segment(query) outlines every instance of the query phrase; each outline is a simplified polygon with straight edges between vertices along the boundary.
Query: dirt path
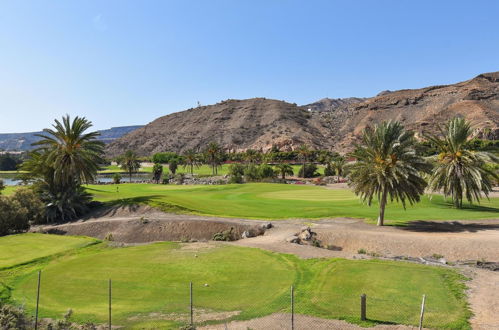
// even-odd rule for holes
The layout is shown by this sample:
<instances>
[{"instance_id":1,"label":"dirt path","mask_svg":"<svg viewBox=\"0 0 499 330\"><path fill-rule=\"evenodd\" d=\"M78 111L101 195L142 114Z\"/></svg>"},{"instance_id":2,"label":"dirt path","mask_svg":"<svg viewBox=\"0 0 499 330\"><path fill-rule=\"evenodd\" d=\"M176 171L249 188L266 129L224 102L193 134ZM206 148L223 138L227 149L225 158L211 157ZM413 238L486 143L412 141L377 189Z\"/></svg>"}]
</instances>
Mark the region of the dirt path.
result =
<instances>
[{"instance_id":1,"label":"dirt path","mask_svg":"<svg viewBox=\"0 0 499 330\"><path fill-rule=\"evenodd\" d=\"M422 257L438 254L450 261L484 259L488 261L499 261L499 220L464 222L412 222L406 228L388 227L378 227L366 224L357 219L337 218L336 219L310 220L302 219L273 221L274 228L266 231L264 235L227 243L232 245L259 248L275 252L294 254L302 258L332 257L353 258L366 258L356 252L360 249L386 256L399 256ZM247 228L256 228L269 221L219 218L190 215L167 214L148 207L141 207L123 209L105 210L97 212L90 217L73 223L56 226L37 227L33 230L51 229L56 232L92 236L102 238L110 232L118 238L126 236L127 242L146 242L184 237L195 234L206 240L210 238L213 230L219 230L233 226L238 229L238 235ZM462 268L470 278L469 302L474 315L471 321L473 329L499 329L499 272L478 269ZM304 225L309 226L317 233L317 238L335 249L331 250L289 243L285 240L299 231ZM270 324L272 329L280 329L278 321L282 316L271 315L264 318L234 323L228 329L266 328L270 327L259 327L258 320L263 324ZM314 324L314 329L359 329L355 326L338 320L325 320L302 317L302 322ZM411 329L408 327L391 327L384 326L377 329ZM205 329L219 329L214 326ZM207 245L216 244L209 241ZM147 225L142 222L147 219Z\"/></svg>"}]
</instances>

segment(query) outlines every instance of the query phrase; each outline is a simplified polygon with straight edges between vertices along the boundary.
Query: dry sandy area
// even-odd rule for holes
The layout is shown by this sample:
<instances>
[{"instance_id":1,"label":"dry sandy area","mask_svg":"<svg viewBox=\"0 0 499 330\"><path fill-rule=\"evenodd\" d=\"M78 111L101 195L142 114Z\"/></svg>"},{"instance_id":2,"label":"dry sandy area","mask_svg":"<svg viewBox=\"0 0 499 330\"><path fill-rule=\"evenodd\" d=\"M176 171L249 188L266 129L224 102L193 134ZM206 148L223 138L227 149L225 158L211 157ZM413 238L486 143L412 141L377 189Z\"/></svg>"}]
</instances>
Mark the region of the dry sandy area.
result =
<instances>
[{"instance_id":1,"label":"dry sandy area","mask_svg":"<svg viewBox=\"0 0 499 330\"><path fill-rule=\"evenodd\" d=\"M356 253L360 248L386 256L426 257L435 254L443 255L447 261L470 260L482 259L499 262L499 220L438 222L414 222L403 228L389 227L378 227L366 224L357 219L338 218L311 221L304 219L273 221L274 228L266 231L264 235L227 243L232 245L252 247L283 253L294 254L302 258L332 257L355 258L367 258ZM173 240L188 239L209 240L213 233L233 227L239 236L244 230L257 231L260 226L269 221L218 218L188 215L166 214L148 207L141 206L99 211L90 217L73 223L56 226L39 227L33 230L49 231L64 234L92 236L102 238L110 232L115 240L130 243L139 243L163 240ZM472 279L469 283L469 302L474 315L471 322L474 329L499 329L499 272L466 267L458 268ZM358 327L339 320L324 320L301 315L297 320L297 329L358 329ZM259 319L231 323L228 329L285 329L280 325L284 316L279 313ZM318 239L332 247L331 250L289 243L285 240L299 231L305 225L311 227ZM403 326L379 326L375 329L411 329ZM198 242L195 248L208 248L216 242L208 242L200 246ZM211 326L202 329L224 329L224 327Z\"/></svg>"},{"instance_id":2,"label":"dry sandy area","mask_svg":"<svg viewBox=\"0 0 499 330\"><path fill-rule=\"evenodd\" d=\"M291 327L291 318L290 314L283 314L278 313L259 318L246 321L233 321L226 324L213 325L198 327L199 330L245 330L249 329L258 330L266 330L270 329L275 330L289 330ZM294 325L295 329L332 330L349 330L366 329L359 326L340 320L321 319L319 318L303 315L295 315ZM418 329L415 327L400 325L378 325L368 329L385 330L401 330Z\"/></svg>"}]
</instances>

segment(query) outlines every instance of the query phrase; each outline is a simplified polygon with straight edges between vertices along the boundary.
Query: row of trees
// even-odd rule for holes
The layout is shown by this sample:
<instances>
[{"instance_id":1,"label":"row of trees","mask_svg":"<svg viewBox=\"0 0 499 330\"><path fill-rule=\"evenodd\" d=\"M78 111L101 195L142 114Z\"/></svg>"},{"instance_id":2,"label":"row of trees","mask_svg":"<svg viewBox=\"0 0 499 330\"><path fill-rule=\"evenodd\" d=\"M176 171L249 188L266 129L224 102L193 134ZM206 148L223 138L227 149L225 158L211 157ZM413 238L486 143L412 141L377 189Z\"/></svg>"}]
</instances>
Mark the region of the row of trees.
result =
<instances>
[{"instance_id":1,"label":"row of trees","mask_svg":"<svg viewBox=\"0 0 499 330\"><path fill-rule=\"evenodd\" d=\"M386 204L390 201L400 201L405 209L407 203L412 204L419 201L426 188L452 198L453 203L456 208L462 208L464 199L471 203L479 201L483 194L487 197L492 189L493 180L498 178L497 174L487 166L488 161L497 164L498 158L492 154L481 151L477 152L467 149L467 144L472 134L472 128L469 122L461 118L455 118L441 128L438 135L425 134L426 140L437 147L438 154L425 158L415 152L416 141L413 132L408 131L398 122L387 122L365 129L362 135L361 142L351 154L357 160L347 166L347 176L354 192L370 205L375 197L379 201L378 225L383 225Z\"/></svg>"}]
</instances>

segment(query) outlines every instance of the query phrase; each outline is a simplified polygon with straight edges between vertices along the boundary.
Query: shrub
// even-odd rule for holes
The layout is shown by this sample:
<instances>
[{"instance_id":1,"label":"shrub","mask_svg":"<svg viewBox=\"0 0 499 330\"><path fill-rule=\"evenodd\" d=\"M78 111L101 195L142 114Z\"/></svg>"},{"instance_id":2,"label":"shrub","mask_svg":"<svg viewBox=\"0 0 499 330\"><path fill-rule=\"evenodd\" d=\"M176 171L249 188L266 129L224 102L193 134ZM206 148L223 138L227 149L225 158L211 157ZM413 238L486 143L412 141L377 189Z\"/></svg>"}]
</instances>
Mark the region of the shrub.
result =
<instances>
[{"instance_id":1,"label":"shrub","mask_svg":"<svg viewBox=\"0 0 499 330\"><path fill-rule=\"evenodd\" d=\"M237 163L229 165L229 183L236 183L238 184L243 183L243 178L245 167L244 165Z\"/></svg>"},{"instance_id":2,"label":"shrub","mask_svg":"<svg viewBox=\"0 0 499 330\"><path fill-rule=\"evenodd\" d=\"M216 241L231 241L235 240L235 238L233 232L234 227L232 227L228 230L227 230L213 234L213 240Z\"/></svg>"},{"instance_id":3,"label":"shrub","mask_svg":"<svg viewBox=\"0 0 499 330\"><path fill-rule=\"evenodd\" d=\"M0 195L3 189L4 191L5 187L3 180L0 179Z\"/></svg>"},{"instance_id":4,"label":"shrub","mask_svg":"<svg viewBox=\"0 0 499 330\"><path fill-rule=\"evenodd\" d=\"M246 181L253 182L251 181L256 181L260 180L258 167L252 164L250 165L248 165L244 170L244 176L246 180Z\"/></svg>"},{"instance_id":5,"label":"shrub","mask_svg":"<svg viewBox=\"0 0 499 330\"><path fill-rule=\"evenodd\" d=\"M367 254L367 251L363 248L360 249L356 252L359 254Z\"/></svg>"},{"instance_id":6,"label":"shrub","mask_svg":"<svg viewBox=\"0 0 499 330\"><path fill-rule=\"evenodd\" d=\"M155 163L168 164L174 159L178 159L179 156L176 153L172 152L161 152L153 155L152 160Z\"/></svg>"},{"instance_id":7,"label":"shrub","mask_svg":"<svg viewBox=\"0 0 499 330\"><path fill-rule=\"evenodd\" d=\"M28 188L18 189L12 196L0 196L0 236L15 233L22 232L30 228L30 222L41 222L44 218L44 205L33 191Z\"/></svg>"},{"instance_id":8,"label":"shrub","mask_svg":"<svg viewBox=\"0 0 499 330\"><path fill-rule=\"evenodd\" d=\"M6 329L11 330L18 329L31 329L33 324L33 320L24 314L24 310L21 308L3 304L0 303L0 329Z\"/></svg>"},{"instance_id":9,"label":"shrub","mask_svg":"<svg viewBox=\"0 0 499 330\"><path fill-rule=\"evenodd\" d=\"M258 175L259 179L275 178L273 177L277 176L272 167L266 164L263 164L258 167Z\"/></svg>"},{"instance_id":10,"label":"shrub","mask_svg":"<svg viewBox=\"0 0 499 330\"><path fill-rule=\"evenodd\" d=\"M319 174L317 171L317 166L314 164L307 164L303 166L302 166L299 171L299 177L308 178L319 176Z\"/></svg>"},{"instance_id":11,"label":"shrub","mask_svg":"<svg viewBox=\"0 0 499 330\"><path fill-rule=\"evenodd\" d=\"M113 183L116 184L120 184L122 177L119 173L115 173L112 178L113 179Z\"/></svg>"},{"instance_id":12,"label":"shrub","mask_svg":"<svg viewBox=\"0 0 499 330\"><path fill-rule=\"evenodd\" d=\"M327 163L327 164L324 170L324 176L333 176L335 175L335 171L333 169L330 163Z\"/></svg>"},{"instance_id":13,"label":"shrub","mask_svg":"<svg viewBox=\"0 0 499 330\"><path fill-rule=\"evenodd\" d=\"M231 184L240 184L244 183L243 176L238 174L236 175L231 175L228 182Z\"/></svg>"},{"instance_id":14,"label":"shrub","mask_svg":"<svg viewBox=\"0 0 499 330\"><path fill-rule=\"evenodd\" d=\"M178 159L172 159L171 161L170 159L169 166L168 164L170 172L171 172L174 176L178 167L178 163L179 163Z\"/></svg>"}]
</instances>

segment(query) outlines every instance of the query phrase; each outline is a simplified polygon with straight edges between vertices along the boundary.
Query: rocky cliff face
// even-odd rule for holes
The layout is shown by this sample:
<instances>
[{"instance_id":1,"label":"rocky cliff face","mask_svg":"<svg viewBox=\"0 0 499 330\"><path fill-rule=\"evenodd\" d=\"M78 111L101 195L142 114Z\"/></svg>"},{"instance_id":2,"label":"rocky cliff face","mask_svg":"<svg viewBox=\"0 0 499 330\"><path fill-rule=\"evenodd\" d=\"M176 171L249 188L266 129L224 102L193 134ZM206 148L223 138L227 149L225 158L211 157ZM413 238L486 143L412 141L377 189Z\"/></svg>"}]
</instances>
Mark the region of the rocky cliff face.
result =
<instances>
[{"instance_id":1,"label":"rocky cliff face","mask_svg":"<svg viewBox=\"0 0 499 330\"><path fill-rule=\"evenodd\" d=\"M224 148L232 150L244 150L248 148L267 150L274 144L286 151L305 143L318 148L324 145L328 140L329 130L326 124L321 121L319 117L313 116L305 109L296 105L281 101L262 98L243 100L229 100L213 105L199 107L161 117L142 128L137 130L110 144L107 149L109 156L115 156L127 150L134 150L141 155L148 155L166 150L180 152L190 149L201 150L205 148L207 144L213 141L221 144Z\"/></svg>"},{"instance_id":2,"label":"rocky cliff face","mask_svg":"<svg viewBox=\"0 0 499 330\"><path fill-rule=\"evenodd\" d=\"M406 127L419 133L423 131L435 131L438 125L456 116L462 116L473 122L481 135L491 139L499 139L499 71L480 75L473 79L452 85L436 86L410 90L401 90L382 94L359 103L355 103L344 107L339 107L321 116L329 123L333 130L333 139L338 142L339 149L348 149L352 142L355 141L362 129L368 125L386 120L397 120L403 123Z\"/></svg>"},{"instance_id":3,"label":"rocky cliff face","mask_svg":"<svg viewBox=\"0 0 499 330\"><path fill-rule=\"evenodd\" d=\"M107 150L109 156L115 156L129 149L137 151L141 155L148 155L162 151L172 151L181 152L189 149L202 150L211 140L220 143L224 148L232 150L244 150L248 148L267 150L276 145L284 150L294 149L302 144L307 144L314 148L331 149L338 151L349 151L365 126L387 120L399 120L409 129L415 130L419 134L423 131L435 131L438 125L455 116L462 116L472 121L478 129L476 134L493 139L499 139L499 71L480 75L473 79L452 85L436 86L418 89L383 92L374 97L366 99L353 98L347 99L324 99L308 105L300 106L281 101L258 98L243 100L228 100L217 104L195 108L161 117L147 125L109 144Z\"/></svg>"}]
</instances>

